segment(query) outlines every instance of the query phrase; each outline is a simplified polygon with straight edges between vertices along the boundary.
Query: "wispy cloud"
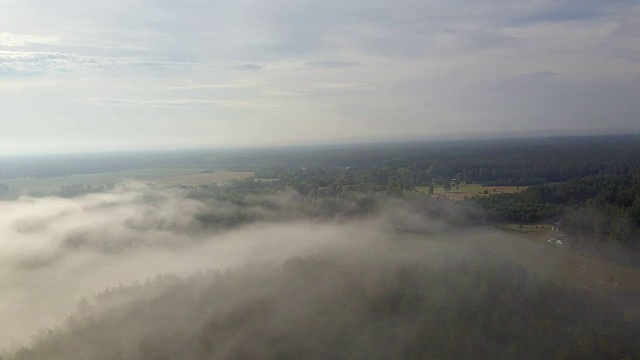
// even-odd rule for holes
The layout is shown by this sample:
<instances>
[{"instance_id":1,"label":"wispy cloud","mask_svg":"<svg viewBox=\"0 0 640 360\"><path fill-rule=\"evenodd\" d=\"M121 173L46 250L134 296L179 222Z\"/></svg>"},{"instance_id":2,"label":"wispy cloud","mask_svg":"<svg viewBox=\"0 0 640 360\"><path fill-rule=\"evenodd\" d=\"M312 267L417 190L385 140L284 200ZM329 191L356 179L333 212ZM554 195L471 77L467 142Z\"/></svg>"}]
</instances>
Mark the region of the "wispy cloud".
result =
<instances>
[{"instance_id":1,"label":"wispy cloud","mask_svg":"<svg viewBox=\"0 0 640 360\"><path fill-rule=\"evenodd\" d=\"M342 90L361 89L365 89L370 88L369 84L362 83L346 82L323 82L319 83L316 83L312 85L314 89L331 90Z\"/></svg>"},{"instance_id":2,"label":"wispy cloud","mask_svg":"<svg viewBox=\"0 0 640 360\"><path fill-rule=\"evenodd\" d=\"M240 64L233 67L236 69L250 71L258 71L263 69L263 66L258 64L248 63L250 64Z\"/></svg>"},{"instance_id":3,"label":"wispy cloud","mask_svg":"<svg viewBox=\"0 0 640 360\"><path fill-rule=\"evenodd\" d=\"M197 99L164 99L142 100L119 98L88 98L84 99L75 99L87 105L112 106L130 106L153 107L221 107L244 108L269 107L279 107L282 105L250 102L249 101L229 100Z\"/></svg>"},{"instance_id":4,"label":"wispy cloud","mask_svg":"<svg viewBox=\"0 0 640 360\"><path fill-rule=\"evenodd\" d=\"M96 67L99 62L97 58L73 54L56 52L40 52L18 51L0 51L0 65L5 75L23 75L44 74L48 72L64 72L73 70L79 66L85 67Z\"/></svg>"},{"instance_id":5,"label":"wispy cloud","mask_svg":"<svg viewBox=\"0 0 640 360\"><path fill-rule=\"evenodd\" d=\"M290 91L282 90L268 90L263 93L267 94L265 95L274 96L293 97L305 95L305 93L299 92Z\"/></svg>"},{"instance_id":6,"label":"wispy cloud","mask_svg":"<svg viewBox=\"0 0 640 360\"><path fill-rule=\"evenodd\" d=\"M167 87L166 90L190 90L213 89L233 89L250 88L254 88L264 83L266 79L262 78L253 78L251 79L241 79L224 83L210 83L206 84L198 83L188 83L183 85L173 86Z\"/></svg>"},{"instance_id":7,"label":"wispy cloud","mask_svg":"<svg viewBox=\"0 0 640 360\"><path fill-rule=\"evenodd\" d=\"M332 69L350 67L361 65L361 63L360 62L352 61L340 61L328 60L325 60L321 61L317 61L307 62L306 64L309 66Z\"/></svg>"},{"instance_id":8,"label":"wispy cloud","mask_svg":"<svg viewBox=\"0 0 640 360\"><path fill-rule=\"evenodd\" d=\"M157 60L141 57L112 57L83 55L74 53L30 51L0 51L0 65L6 73L25 74L45 74L49 73L66 74L91 70L111 70L126 69L144 71L172 70L196 67L203 67L214 66L210 64L189 62Z\"/></svg>"},{"instance_id":9,"label":"wispy cloud","mask_svg":"<svg viewBox=\"0 0 640 360\"><path fill-rule=\"evenodd\" d=\"M27 34L23 34L4 32L0 32L0 47L24 47L33 44L54 44L58 43L60 39L56 36L38 35Z\"/></svg>"}]
</instances>

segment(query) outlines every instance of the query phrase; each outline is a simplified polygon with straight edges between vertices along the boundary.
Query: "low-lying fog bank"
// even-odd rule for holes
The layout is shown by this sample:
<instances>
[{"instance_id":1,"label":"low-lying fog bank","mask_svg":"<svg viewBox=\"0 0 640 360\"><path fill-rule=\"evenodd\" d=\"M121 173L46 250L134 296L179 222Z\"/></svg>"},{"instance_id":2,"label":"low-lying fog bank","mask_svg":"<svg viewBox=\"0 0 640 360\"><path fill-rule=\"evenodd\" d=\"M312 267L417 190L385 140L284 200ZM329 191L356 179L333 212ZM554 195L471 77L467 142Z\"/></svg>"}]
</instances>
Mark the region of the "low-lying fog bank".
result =
<instances>
[{"instance_id":1,"label":"low-lying fog bank","mask_svg":"<svg viewBox=\"0 0 640 360\"><path fill-rule=\"evenodd\" d=\"M260 262L281 261L293 255L310 253L320 248L353 241L379 239L394 228L391 222L400 216L421 226L427 225L417 216L396 205L373 218L360 218L356 221L336 220L322 221L306 219L290 194L255 199L256 205L241 207L228 202L210 202L206 205L199 201L187 198L183 192L144 189L91 195L69 199L23 197L16 201L0 201L0 281L3 296L0 300L0 324L0 346L7 346L13 341L22 342L40 328L53 326L62 322L72 310L80 297L90 297L107 287L153 278L158 273L190 274L203 269L232 267ZM203 227L202 218L220 225L213 231ZM228 226L229 220L240 217L246 220L244 225ZM429 221L432 226L445 226L435 221Z\"/></svg>"},{"instance_id":2,"label":"low-lying fog bank","mask_svg":"<svg viewBox=\"0 0 640 360\"><path fill-rule=\"evenodd\" d=\"M50 198L25 198L0 204L0 288L3 294L0 304L0 347L13 348L41 328L50 328L32 350L18 352L18 359L73 359L328 358L403 358L487 356L511 349L507 354L522 356L524 348L537 349L529 355L577 354L580 335L584 344L595 344L601 333L617 334L622 325L620 309L607 307L599 295L562 289L539 281L534 272L484 249L482 244L506 240L509 236L483 227L457 228L455 223L468 215L461 210L443 205L418 206L398 200L387 200L367 215L311 218L306 215L314 205L299 201L294 193L253 199L254 203L240 207L226 202L198 202L179 191L142 190L90 195L72 199ZM611 344L601 346L606 353L611 346L630 352L624 339L610 335ZM224 226L209 226L217 219L223 219ZM340 205L349 210L348 200ZM245 220L227 222L231 217ZM75 310L72 321L66 317Z\"/></svg>"}]
</instances>

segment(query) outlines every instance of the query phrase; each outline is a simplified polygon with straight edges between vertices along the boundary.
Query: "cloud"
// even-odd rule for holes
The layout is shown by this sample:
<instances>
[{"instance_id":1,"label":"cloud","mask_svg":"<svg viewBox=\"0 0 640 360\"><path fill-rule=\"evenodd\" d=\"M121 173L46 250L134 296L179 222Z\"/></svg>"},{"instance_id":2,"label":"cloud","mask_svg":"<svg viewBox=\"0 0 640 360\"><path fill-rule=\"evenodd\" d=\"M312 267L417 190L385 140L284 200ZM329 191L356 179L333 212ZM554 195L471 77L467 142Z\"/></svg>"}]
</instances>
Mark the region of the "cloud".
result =
<instances>
[{"instance_id":1,"label":"cloud","mask_svg":"<svg viewBox=\"0 0 640 360\"><path fill-rule=\"evenodd\" d=\"M297 92L282 90L269 90L264 92L266 95L273 96L277 96L292 97L305 95L305 93Z\"/></svg>"},{"instance_id":2,"label":"cloud","mask_svg":"<svg viewBox=\"0 0 640 360\"><path fill-rule=\"evenodd\" d=\"M353 61L349 62L343 61L323 60L325 61L319 61L307 62L306 64L309 66L332 69L350 67L361 65L361 63L359 62Z\"/></svg>"},{"instance_id":3,"label":"cloud","mask_svg":"<svg viewBox=\"0 0 640 360\"><path fill-rule=\"evenodd\" d=\"M25 34L18 34L14 33L2 32L0 35L0 47L25 47L29 45L36 44L55 44L59 42L59 38L55 36L48 36Z\"/></svg>"},{"instance_id":4,"label":"cloud","mask_svg":"<svg viewBox=\"0 0 640 360\"><path fill-rule=\"evenodd\" d=\"M313 88L317 89L328 90L341 90L362 89L366 89L370 87L370 85L362 83L342 82L328 82L326 83L319 83L313 84Z\"/></svg>"},{"instance_id":5,"label":"cloud","mask_svg":"<svg viewBox=\"0 0 640 360\"><path fill-rule=\"evenodd\" d=\"M65 72L77 69L78 66L89 67L93 67L97 65L96 59L91 57L81 56L73 54L53 52L6 51L0 51L0 66L5 74L24 75L29 75L44 74L50 72Z\"/></svg>"},{"instance_id":6,"label":"cloud","mask_svg":"<svg viewBox=\"0 0 640 360\"><path fill-rule=\"evenodd\" d=\"M159 107L236 107L240 108L263 107L279 107L280 105L274 104L258 103L236 100L222 100L200 99L167 99L145 100L139 100L124 98L87 98L78 100L88 105L109 106L126 106Z\"/></svg>"},{"instance_id":7,"label":"cloud","mask_svg":"<svg viewBox=\"0 0 640 360\"><path fill-rule=\"evenodd\" d=\"M189 83L183 85L175 86L171 86L164 89L168 90L191 90L214 89L232 89L249 88L253 88L258 86L264 83L265 79L257 78L253 78L249 79L241 79L225 83L213 83L209 84Z\"/></svg>"},{"instance_id":8,"label":"cloud","mask_svg":"<svg viewBox=\"0 0 640 360\"><path fill-rule=\"evenodd\" d=\"M226 116L245 125L225 133L228 143L247 144L247 129L260 128L267 120L274 126L252 139L265 143L298 142L309 128L315 130L303 138L309 142L332 142L336 137L346 138L364 128L377 139L389 136L400 138L421 129L430 136L449 126L466 131L501 131L556 126L568 129L611 126L636 128L640 104L628 100L628 93L638 92L637 81L640 77L639 5L631 1L604 2L575 0L560 3L548 0L501 2L448 2L437 0L407 0L396 4L385 1L305 1L278 0L267 3L252 0L242 4L200 1L191 1L182 5L175 1L90 3L52 0L48 1L14 2L4 7L0 17L4 32L0 36L0 75L7 81L42 79L52 81L65 77L56 90L26 89L7 102L25 104L49 100L56 105L19 112L34 130L51 120L53 106L63 127L74 127L70 115L79 109L68 99L93 98L121 106L117 117L130 124L141 116L139 108L154 106L201 107L201 118L192 118L194 137L203 131L220 132L209 119L213 116ZM269 114L214 114L216 107L268 107ZM158 96L129 100L128 92L189 91L182 96ZM165 147L174 139L148 133L148 147ZM96 114L96 124L114 120L114 116L106 109ZM555 73L542 82L540 75L530 82L516 79L527 74ZM166 113L167 134L187 130L179 124L171 124ZM353 107L324 105L344 102L346 96ZM564 97L580 108L568 111ZM307 109L323 107L322 113L309 114ZM231 98L237 103L222 104L221 99ZM260 76L259 83L242 78ZM95 136L96 131L87 131L85 136Z\"/></svg>"},{"instance_id":9,"label":"cloud","mask_svg":"<svg viewBox=\"0 0 640 360\"><path fill-rule=\"evenodd\" d=\"M101 72L114 73L121 73L125 72L134 73L142 71L146 74L161 72L173 72L191 68L213 66L208 64L188 62L155 60L141 57L111 57L83 55L72 53L26 51L0 51L0 64L7 73L22 74L49 74L53 75L68 74L83 74L90 73L97 74Z\"/></svg>"},{"instance_id":10,"label":"cloud","mask_svg":"<svg viewBox=\"0 0 640 360\"><path fill-rule=\"evenodd\" d=\"M606 16L616 9L619 6L624 6L631 2L625 1L615 1L605 2L590 0L572 0L574 1L556 2L544 2L546 6L542 6L533 9L523 14L516 15L512 20L514 24L540 23L554 23L579 20L588 20Z\"/></svg>"},{"instance_id":11,"label":"cloud","mask_svg":"<svg viewBox=\"0 0 640 360\"><path fill-rule=\"evenodd\" d=\"M236 65L234 68L236 69L250 71L258 71L262 69L263 69L262 65L256 64L239 64L241 65Z\"/></svg>"}]
</instances>

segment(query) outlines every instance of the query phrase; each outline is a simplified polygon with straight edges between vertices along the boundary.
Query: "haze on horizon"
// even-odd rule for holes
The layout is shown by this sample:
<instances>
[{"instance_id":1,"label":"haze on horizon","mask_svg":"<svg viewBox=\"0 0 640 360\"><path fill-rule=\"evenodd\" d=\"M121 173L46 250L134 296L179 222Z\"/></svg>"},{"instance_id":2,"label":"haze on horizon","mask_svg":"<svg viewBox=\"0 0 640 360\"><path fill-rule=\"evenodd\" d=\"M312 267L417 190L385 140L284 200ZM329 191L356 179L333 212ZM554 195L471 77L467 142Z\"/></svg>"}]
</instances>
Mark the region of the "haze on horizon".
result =
<instances>
[{"instance_id":1,"label":"haze on horizon","mask_svg":"<svg viewBox=\"0 0 640 360\"><path fill-rule=\"evenodd\" d=\"M0 103L3 110L0 154L24 153L302 144L394 139L409 139L501 134L554 134L640 131L640 20L640 4L634 1L595 1L591 0L484 2L431 0L379 1L256 1L230 2L201 0L161 1L0 0Z\"/></svg>"}]
</instances>

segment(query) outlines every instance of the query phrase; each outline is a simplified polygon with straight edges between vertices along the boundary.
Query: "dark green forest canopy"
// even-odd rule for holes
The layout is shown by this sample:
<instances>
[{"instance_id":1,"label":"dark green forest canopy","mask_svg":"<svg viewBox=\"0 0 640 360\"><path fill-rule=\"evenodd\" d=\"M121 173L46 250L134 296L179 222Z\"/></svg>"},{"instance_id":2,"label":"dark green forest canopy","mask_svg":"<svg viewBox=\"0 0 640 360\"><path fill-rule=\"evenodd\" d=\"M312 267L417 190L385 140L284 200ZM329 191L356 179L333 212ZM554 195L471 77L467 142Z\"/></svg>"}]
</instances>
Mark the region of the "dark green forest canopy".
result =
<instances>
[{"instance_id":1,"label":"dark green forest canopy","mask_svg":"<svg viewBox=\"0 0 640 360\"><path fill-rule=\"evenodd\" d=\"M286 170L297 167L332 169L346 167L369 178L373 182L386 184L390 177L407 185L422 184L444 178L456 178L461 181L480 183L491 185L531 185L549 182L565 181L571 178L602 174L625 174L640 167L640 136L602 136L592 137L459 141L436 143L408 143L326 149L302 150L293 154L274 151L272 162L267 151L261 169L255 175L260 178L275 178ZM250 161L250 157L237 157L237 164ZM264 169L264 164L272 164L279 161L279 166ZM396 173L400 169L406 169L407 173L403 178Z\"/></svg>"}]
</instances>

